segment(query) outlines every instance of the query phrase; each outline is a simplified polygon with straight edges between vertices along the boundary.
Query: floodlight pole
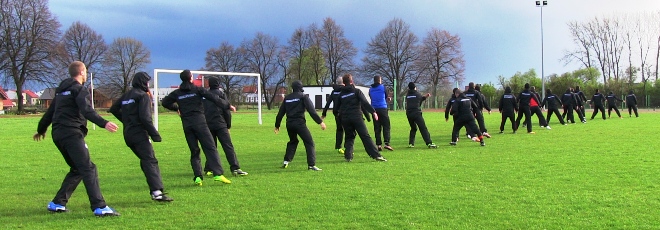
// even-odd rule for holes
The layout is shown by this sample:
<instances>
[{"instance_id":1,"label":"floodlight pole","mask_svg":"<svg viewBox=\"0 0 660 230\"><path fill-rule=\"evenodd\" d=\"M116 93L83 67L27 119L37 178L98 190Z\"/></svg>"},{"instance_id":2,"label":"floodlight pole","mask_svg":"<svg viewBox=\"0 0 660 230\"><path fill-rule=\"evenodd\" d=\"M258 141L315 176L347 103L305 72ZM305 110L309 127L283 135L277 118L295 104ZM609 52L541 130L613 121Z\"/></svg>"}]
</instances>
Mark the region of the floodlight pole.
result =
<instances>
[{"instance_id":1,"label":"floodlight pole","mask_svg":"<svg viewBox=\"0 0 660 230\"><path fill-rule=\"evenodd\" d=\"M541 8L541 44L542 42L541 49L542 53L541 55L542 69L541 67L542 73L542 98L545 98L545 81L544 76L545 78L544 71L544 45L543 26L543 15L542 10L544 6L547 6L547 1L546 0L542 1L536 1L536 6Z\"/></svg>"}]
</instances>

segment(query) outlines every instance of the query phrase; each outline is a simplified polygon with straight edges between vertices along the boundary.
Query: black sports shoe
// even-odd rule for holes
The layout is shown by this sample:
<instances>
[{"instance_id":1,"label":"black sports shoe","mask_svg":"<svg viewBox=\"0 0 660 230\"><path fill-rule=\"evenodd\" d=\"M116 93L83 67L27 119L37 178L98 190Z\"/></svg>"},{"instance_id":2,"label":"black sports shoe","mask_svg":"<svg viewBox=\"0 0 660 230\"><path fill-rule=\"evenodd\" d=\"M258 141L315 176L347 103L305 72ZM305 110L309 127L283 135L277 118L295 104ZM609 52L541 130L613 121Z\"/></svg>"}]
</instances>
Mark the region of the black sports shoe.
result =
<instances>
[{"instance_id":1,"label":"black sports shoe","mask_svg":"<svg viewBox=\"0 0 660 230\"><path fill-rule=\"evenodd\" d=\"M482 146L486 146L485 142L483 141L481 141L480 144Z\"/></svg>"},{"instance_id":2,"label":"black sports shoe","mask_svg":"<svg viewBox=\"0 0 660 230\"><path fill-rule=\"evenodd\" d=\"M382 156L374 158L374 160L378 161L387 162L387 160L383 157Z\"/></svg>"},{"instance_id":3,"label":"black sports shoe","mask_svg":"<svg viewBox=\"0 0 660 230\"><path fill-rule=\"evenodd\" d=\"M308 166L308 170L318 171L322 171L323 170L315 166Z\"/></svg>"},{"instance_id":4,"label":"black sports shoe","mask_svg":"<svg viewBox=\"0 0 660 230\"><path fill-rule=\"evenodd\" d=\"M450 142L449 144L453 146L457 145L457 143L455 142Z\"/></svg>"},{"instance_id":5,"label":"black sports shoe","mask_svg":"<svg viewBox=\"0 0 660 230\"><path fill-rule=\"evenodd\" d=\"M390 151L394 151L394 150L390 145L386 145L385 144L384 149L386 149Z\"/></svg>"},{"instance_id":6,"label":"black sports shoe","mask_svg":"<svg viewBox=\"0 0 660 230\"><path fill-rule=\"evenodd\" d=\"M244 176L248 175L248 173L244 171L243 171L240 169L235 169L237 170L233 170L232 173L235 176Z\"/></svg>"},{"instance_id":7,"label":"black sports shoe","mask_svg":"<svg viewBox=\"0 0 660 230\"><path fill-rule=\"evenodd\" d=\"M377 147L378 151L382 151L383 149L381 145L378 145Z\"/></svg>"}]
</instances>

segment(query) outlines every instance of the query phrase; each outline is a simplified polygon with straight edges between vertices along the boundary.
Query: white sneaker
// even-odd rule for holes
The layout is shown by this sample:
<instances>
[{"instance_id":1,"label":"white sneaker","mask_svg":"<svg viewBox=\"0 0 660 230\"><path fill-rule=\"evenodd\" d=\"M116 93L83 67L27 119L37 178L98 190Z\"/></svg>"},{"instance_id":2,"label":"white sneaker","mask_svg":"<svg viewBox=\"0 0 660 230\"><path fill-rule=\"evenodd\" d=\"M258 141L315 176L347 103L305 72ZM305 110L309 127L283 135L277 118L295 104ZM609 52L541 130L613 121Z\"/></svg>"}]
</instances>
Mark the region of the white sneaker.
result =
<instances>
[{"instance_id":1,"label":"white sneaker","mask_svg":"<svg viewBox=\"0 0 660 230\"><path fill-rule=\"evenodd\" d=\"M546 129L551 130L551 127L550 126L546 126Z\"/></svg>"}]
</instances>

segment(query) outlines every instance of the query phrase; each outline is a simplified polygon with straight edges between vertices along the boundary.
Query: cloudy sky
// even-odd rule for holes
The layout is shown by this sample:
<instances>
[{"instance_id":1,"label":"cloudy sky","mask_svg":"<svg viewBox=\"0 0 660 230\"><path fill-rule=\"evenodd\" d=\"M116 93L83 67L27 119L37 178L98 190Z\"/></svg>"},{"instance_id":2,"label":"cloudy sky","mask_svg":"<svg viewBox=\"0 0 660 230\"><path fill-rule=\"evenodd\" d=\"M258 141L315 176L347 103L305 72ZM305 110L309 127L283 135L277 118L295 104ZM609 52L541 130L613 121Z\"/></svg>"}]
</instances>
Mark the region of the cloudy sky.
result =
<instances>
[{"instance_id":1,"label":"cloudy sky","mask_svg":"<svg viewBox=\"0 0 660 230\"><path fill-rule=\"evenodd\" d=\"M64 31L75 21L81 21L102 35L108 44L118 37L132 37L142 41L150 49L152 61L145 71L152 73L154 68L179 69L201 69L204 65L205 52L225 41L238 46L244 39L252 39L258 31L277 37L284 45L296 28L308 26L313 23L321 26L324 18L331 17L344 29L345 35L360 51L357 56L361 57L368 41L378 33L391 19L400 18L409 24L412 30L421 40L431 28L438 28L460 36L466 60L466 81L495 83L498 75L508 76L534 68L541 75L541 8L535 7L535 0L395 0L196 0L192 1L164 0L92 0L88 1L70 0L50 0L50 10L58 17ZM568 72L578 68L577 64L564 65L560 60L564 51L574 49L566 24L571 21L586 21L595 17L611 16L617 14L660 12L660 0L548 0L548 6L543 8L543 25L545 58L544 65L545 74ZM178 79L160 84L178 84Z\"/></svg>"}]
</instances>

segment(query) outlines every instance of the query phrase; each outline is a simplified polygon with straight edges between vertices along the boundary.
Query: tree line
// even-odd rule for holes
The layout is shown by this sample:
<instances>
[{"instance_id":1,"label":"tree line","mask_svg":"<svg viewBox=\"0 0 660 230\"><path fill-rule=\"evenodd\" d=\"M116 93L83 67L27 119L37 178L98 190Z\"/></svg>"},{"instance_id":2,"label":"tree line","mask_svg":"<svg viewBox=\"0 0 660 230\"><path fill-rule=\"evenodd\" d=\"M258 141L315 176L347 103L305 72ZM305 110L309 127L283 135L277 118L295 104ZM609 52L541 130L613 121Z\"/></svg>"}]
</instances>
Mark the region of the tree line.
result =
<instances>
[{"instance_id":1,"label":"tree line","mask_svg":"<svg viewBox=\"0 0 660 230\"><path fill-rule=\"evenodd\" d=\"M344 73L351 72L361 83L370 84L373 75L382 75L384 82L398 98L398 106L402 106L404 94L407 90L406 84L411 81L421 83L435 95L438 90L450 86L455 82L462 82L464 78L465 64L459 36L437 28L432 28L421 41L410 29L410 25L398 18L392 20L377 34L369 41L365 49L361 64L355 63L358 50L345 35L343 28L330 17L324 19L321 26L314 24L297 28L291 35L285 44L280 44L277 38L260 32L253 37L243 40L240 45L235 46L225 41L218 47L208 49L205 59L205 70L225 72L254 72L260 74L267 107L271 109L275 98L281 87L294 80L300 80L306 85L327 85L335 83ZM224 88L235 90L231 94L236 95L240 93L238 86L244 83L244 78L229 76L220 76Z\"/></svg>"},{"instance_id":2,"label":"tree line","mask_svg":"<svg viewBox=\"0 0 660 230\"><path fill-rule=\"evenodd\" d=\"M434 107L441 107L444 102L438 100L443 93L455 83L462 84L465 78L465 63L460 36L438 28L431 28L421 37L412 32L408 23L398 18L392 19L367 42L362 58L355 60L359 51L345 35L342 27L329 17L319 25L314 23L297 28L285 42L281 44L277 37L260 32L236 45L222 40L219 46L209 48L204 55L205 70L228 72L253 72L261 74L262 88L267 107L271 110L275 98L282 87L293 80L301 80L306 85L328 85L333 83L345 73L353 73L359 83L370 84L374 75L382 76L384 82L397 97L397 107L402 106L408 82L415 82L434 96L432 102ZM66 66L75 59L84 62L101 87L105 88L112 98L130 89L131 76L151 62L149 49L139 40L129 37L117 38L107 45L103 37L83 22L75 22L62 33L58 19L48 10L48 0L0 0L0 72L5 80L11 80L19 93L27 83L33 82L54 86L67 75ZM585 22L569 22L568 26L576 44L576 49L566 52L563 59L566 63L579 62L585 67L573 73L549 76L547 84L564 81L574 83L603 85L619 92L636 87L637 78L641 77L643 91L654 87L649 80L653 76L657 81L660 44L658 13L612 18L598 18ZM240 93L242 85L255 83L238 76L221 76L221 81L231 97ZM525 78L525 74L519 73L509 79L500 76L499 86L506 84L518 84L518 78ZM492 83L482 84L482 91L495 93L499 91ZM18 112L23 111L22 95L18 94ZM531 85L541 85L539 80Z\"/></svg>"},{"instance_id":3,"label":"tree line","mask_svg":"<svg viewBox=\"0 0 660 230\"><path fill-rule=\"evenodd\" d=\"M150 52L141 41L129 37L117 38L107 45L102 36L87 25L79 21L75 22L64 32L59 31L61 26L58 20L49 10L47 0L0 0L0 71L5 81L12 81L16 88L17 92L22 92L26 83L32 82L54 87L64 78L68 76L67 68L70 63L76 60L82 61L87 65L89 72L95 73L94 77L100 83L101 87L105 87L109 97L113 98L129 90L132 75L150 63ZM17 93L18 113L23 113L23 94Z\"/></svg>"}]
</instances>

